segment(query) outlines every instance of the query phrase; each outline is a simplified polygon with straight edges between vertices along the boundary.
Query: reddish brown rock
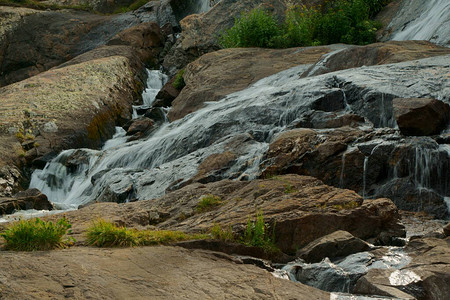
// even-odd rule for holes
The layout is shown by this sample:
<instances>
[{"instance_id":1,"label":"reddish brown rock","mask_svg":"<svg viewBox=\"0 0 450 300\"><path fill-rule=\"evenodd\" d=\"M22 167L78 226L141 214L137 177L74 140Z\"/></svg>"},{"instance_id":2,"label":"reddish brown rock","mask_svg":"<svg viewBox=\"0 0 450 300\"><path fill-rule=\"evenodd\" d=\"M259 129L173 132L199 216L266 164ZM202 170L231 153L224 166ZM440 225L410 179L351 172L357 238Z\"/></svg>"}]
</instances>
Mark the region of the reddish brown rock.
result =
<instances>
[{"instance_id":1,"label":"reddish brown rock","mask_svg":"<svg viewBox=\"0 0 450 300\"><path fill-rule=\"evenodd\" d=\"M153 121L148 118L143 117L138 119L132 121L132 122L128 129L127 130L127 135L133 135L140 132L140 133L144 133L148 130L153 126Z\"/></svg>"},{"instance_id":2,"label":"reddish brown rock","mask_svg":"<svg viewBox=\"0 0 450 300\"><path fill-rule=\"evenodd\" d=\"M428 98L394 98L393 103L394 113L397 123L402 134L407 135L420 136L437 134L445 128L450 120L450 106L442 101Z\"/></svg>"},{"instance_id":3,"label":"reddish brown rock","mask_svg":"<svg viewBox=\"0 0 450 300\"><path fill-rule=\"evenodd\" d=\"M180 90L179 90L173 86L176 76L174 76L166 83L158 93L155 98L155 103L154 101L153 106L158 107L167 107L171 106L174 99L180 94Z\"/></svg>"},{"instance_id":4,"label":"reddish brown rock","mask_svg":"<svg viewBox=\"0 0 450 300\"><path fill-rule=\"evenodd\" d=\"M0 198L0 214L10 214L17 210L25 210L29 209L44 210L52 210L53 206L48 200L47 196L43 194L37 189L28 189L17 194L12 198Z\"/></svg>"}]
</instances>

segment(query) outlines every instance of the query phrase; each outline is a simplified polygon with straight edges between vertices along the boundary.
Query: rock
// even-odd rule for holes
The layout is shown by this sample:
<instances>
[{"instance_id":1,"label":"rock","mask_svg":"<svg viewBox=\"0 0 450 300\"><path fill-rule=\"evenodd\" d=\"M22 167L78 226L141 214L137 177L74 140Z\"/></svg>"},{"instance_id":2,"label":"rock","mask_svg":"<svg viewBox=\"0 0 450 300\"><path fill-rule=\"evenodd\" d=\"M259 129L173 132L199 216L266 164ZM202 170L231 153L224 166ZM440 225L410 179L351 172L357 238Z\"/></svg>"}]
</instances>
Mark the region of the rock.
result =
<instances>
[{"instance_id":1,"label":"rock","mask_svg":"<svg viewBox=\"0 0 450 300\"><path fill-rule=\"evenodd\" d=\"M151 128L152 128L153 124L152 120L149 120L151 119L145 117L141 117L141 118L134 120L133 120L131 124L127 130L127 135L133 135L139 132L140 132L143 134Z\"/></svg>"},{"instance_id":2,"label":"rock","mask_svg":"<svg viewBox=\"0 0 450 300\"><path fill-rule=\"evenodd\" d=\"M450 297L450 239L422 238L424 239L414 239L407 245L406 249L413 258L410 264L398 270L370 270L368 274L359 279L355 287L354 292L364 294L392 296L409 299L446 299ZM410 297L405 297L404 293L411 295Z\"/></svg>"},{"instance_id":3,"label":"rock","mask_svg":"<svg viewBox=\"0 0 450 300\"><path fill-rule=\"evenodd\" d=\"M103 249L73 247L59 251L46 251L39 254L39 259L33 259L37 253L13 252L6 252L0 256L0 276L10 283L1 288L3 299L29 299L37 296L48 298L91 298L98 299L108 295L116 299L122 298L173 299L266 299L271 298L307 300L314 299L329 299L330 295L323 291L297 283L275 277L264 269L248 264L238 264L236 259L227 255L208 251L190 250L177 247L160 246L156 247L142 247ZM20 283L24 271L28 275L28 284L23 287ZM89 273L89 281L86 280L86 273Z\"/></svg>"},{"instance_id":4,"label":"rock","mask_svg":"<svg viewBox=\"0 0 450 300\"><path fill-rule=\"evenodd\" d=\"M277 16L283 16L286 9L285 1L279 0L243 0L239 1L233 0L221 0L207 12L203 14L198 14L190 15L180 21L182 35L164 59L163 65L170 75L174 76L177 71L183 68L188 64L204 54L215 51L220 49L218 42L218 33L232 27L236 18L244 11L249 11L256 7L263 7L268 9Z\"/></svg>"},{"instance_id":5,"label":"rock","mask_svg":"<svg viewBox=\"0 0 450 300\"><path fill-rule=\"evenodd\" d=\"M198 171L196 175L191 181L197 181L202 183L206 183L216 181L214 177L220 178L220 176L214 176L218 173L222 172L226 169L230 167L232 161L233 161L237 158L236 154L230 151L225 152L216 154L212 154L202 161L198 168Z\"/></svg>"},{"instance_id":6,"label":"rock","mask_svg":"<svg viewBox=\"0 0 450 300\"><path fill-rule=\"evenodd\" d=\"M74 6L78 6L90 8L93 11L100 13L107 14L111 14L122 8L126 8L134 2L133 0L112 0L114 1L108 0L71 0L49 0L45 3L52 4L61 5Z\"/></svg>"},{"instance_id":7,"label":"rock","mask_svg":"<svg viewBox=\"0 0 450 300\"><path fill-rule=\"evenodd\" d=\"M115 131L115 125L122 123L131 117L131 105L137 97L136 93L141 85L137 79L141 69L134 69L126 57L118 56L112 56L71 65L63 68L50 70L23 81L0 88L0 95L4 109L0 113L0 118L3 122L0 126L0 166L5 165L9 166L25 164L30 164L31 160L50 152L58 152L64 149L80 147L100 147ZM20 143L24 135L33 142L37 153L27 161ZM10 135L4 128L16 127L21 134ZM47 130L49 119L59 130L51 132Z\"/></svg>"},{"instance_id":8,"label":"rock","mask_svg":"<svg viewBox=\"0 0 450 300\"><path fill-rule=\"evenodd\" d=\"M443 229L445 236L450 236L450 223L447 223L446 227L445 225Z\"/></svg>"},{"instance_id":9,"label":"rock","mask_svg":"<svg viewBox=\"0 0 450 300\"><path fill-rule=\"evenodd\" d=\"M186 85L181 92L175 99L172 104L172 108L169 112L168 116L171 121L181 118L188 114L201 108L206 101L217 101L232 93L246 88L260 79L300 64L310 64L314 62L323 54L332 50L326 47L314 47L312 48L296 48L279 50L269 49L257 49L249 48L226 49L204 55L186 67L186 71L183 75ZM342 92L338 93L342 96Z\"/></svg>"},{"instance_id":10,"label":"rock","mask_svg":"<svg viewBox=\"0 0 450 300\"><path fill-rule=\"evenodd\" d=\"M395 117L400 130L405 135L411 135L415 136L420 135L430 135L439 134L444 129L450 121L450 105L444 102L438 100L427 98L395 98L393 101L393 105Z\"/></svg>"},{"instance_id":11,"label":"rock","mask_svg":"<svg viewBox=\"0 0 450 300\"><path fill-rule=\"evenodd\" d=\"M449 54L450 50L446 47L442 47L426 41L390 41L383 43L376 43L364 46L347 46L328 54L324 54L322 58L301 75L302 77L315 76L336 71L364 66L380 65L415 60L435 56L439 56Z\"/></svg>"},{"instance_id":12,"label":"rock","mask_svg":"<svg viewBox=\"0 0 450 300\"><path fill-rule=\"evenodd\" d=\"M294 254L296 250L319 238L338 230L344 230L362 239L375 238L384 235L393 237L403 235L402 227L397 224L399 216L397 210L391 201L387 199L364 200L353 191L339 189L325 185L318 180L311 177L292 175L286 175L268 180L240 181L226 180L205 184L196 183L188 185L161 198L127 203L119 206L109 203L97 203L73 212L67 212L67 216L76 219L79 229L87 226L92 218L99 216L110 219L120 219L122 223L129 227L148 226L150 222L160 229L180 230L190 232L206 232L216 223L226 227L232 226L237 232L243 230L249 218L259 210L263 212L265 221L271 224L276 223L275 228L276 243L285 254ZM210 193L221 198L222 204L205 213L195 213L200 197ZM154 217L150 220L148 216L156 211L166 215L156 225ZM136 219L135 215L143 215L148 217ZM81 242L85 238L76 236Z\"/></svg>"},{"instance_id":13,"label":"rock","mask_svg":"<svg viewBox=\"0 0 450 300\"><path fill-rule=\"evenodd\" d=\"M167 107L171 106L174 99L179 95L180 91L173 86L174 81L176 77L174 76L166 83L158 93L155 98L155 102L153 104L154 107Z\"/></svg>"},{"instance_id":14,"label":"rock","mask_svg":"<svg viewBox=\"0 0 450 300\"><path fill-rule=\"evenodd\" d=\"M115 37L108 41L107 45L122 45L131 46L136 52L141 61L153 67L157 67L159 63L159 56L164 46L165 41L158 24L154 22L142 23L118 33Z\"/></svg>"},{"instance_id":15,"label":"rock","mask_svg":"<svg viewBox=\"0 0 450 300\"><path fill-rule=\"evenodd\" d=\"M166 119L165 113L163 109L159 107L152 107L152 108L147 110L144 115L144 117L148 118L158 123L164 122Z\"/></svg>"},{"instance_id":16,"label":"rock","mask_svg":"<svg viewBox=\"0 0 450 300\"><path fill-rule=\"evenodd\" d=\"M46 195L42 194L38 189L29 189L18 193L12 198L0 198L0 214L10 214L17 210L25 210L29 209L44 210L52 210L53 206L48 200Z\"/></svg>"},{"instance_id":17,"label":"rock","mask_svg":"<svg viewBox=\"0 0 450 300\"><path fill-rule=\"evenodd\" d=\"M12 165L2 165L2 161L0 161L0 197L11 197L19 188L19 179L21 176L21 174L18 168Z\"/></svg>"},{"instance_id":18,"label":"rock","mask_svg":"<svg viewBox=\"0 0 450 300\"><path fill-rule=\"evenodd\" d=\"M337 231L313 241L298 251L295 255L303 259L307 262L318 262L327 257L331 259L337 257L343 257L351 254L368 250L370 247L367 243L355 237L351 234L345 231Z\"/></svg>"}]
</instances>

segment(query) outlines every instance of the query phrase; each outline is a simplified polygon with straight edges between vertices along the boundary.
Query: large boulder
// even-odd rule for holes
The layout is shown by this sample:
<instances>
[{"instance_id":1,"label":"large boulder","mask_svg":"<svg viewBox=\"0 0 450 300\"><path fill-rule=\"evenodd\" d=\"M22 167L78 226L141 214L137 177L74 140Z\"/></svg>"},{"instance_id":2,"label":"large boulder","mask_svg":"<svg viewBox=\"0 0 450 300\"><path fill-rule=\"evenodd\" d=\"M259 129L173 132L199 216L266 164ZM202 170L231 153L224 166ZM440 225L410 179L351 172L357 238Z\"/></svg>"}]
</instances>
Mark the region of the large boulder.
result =
<instances>
[{"instance_id":1,"label":"large boulder","mask_svg":"<svg viewBox=\"0 0 450 300\"><path fill-rule=\"evenodd\" d=\"M29 189L18 193L12 198L0 197L0 214L10 214L17 210L25 210L29 209L44 210L52 210L53 206L48 200L46 195L42 194L39 190L35 189Z\"/></svg>"},{"instance_id":2,"label":"large boulder","mask_svg":"<svg viewBox=\"0 0 450 300\"><path fill-rule=\"evenodd\" d=\"M296 250L321 237L339 230L344 230L361 239L370 239L375 243L390 243L389 239L404 234L402 226L398 225L399 216L395 205L388 199L365 200L353 191L343 190L325 185L320 181L311 177L292 175L287 175L265 180L243 181L224 180L206 184L194 183L157 199L140 201L122 204L104 203L91 204L77 211L67 212L67 216L77 220L77 227L81 229L89 225L90 220L100 217L106 218L131 227L148 226L152 225L162 229L180 230L190 232L206 232L215 224L219 224L225 228L231 226L238 232L243 230L249 218L253 218L257 211L262 211L266 222L275 226L276 243L284 253L293 254ZM207 193L221 198L221 204L206 212L197 212L198 200ZM81 241L85 237L79 237Z\"/></svg>"},{"instance_id":3,"label":"large boulder","mask_svg":"<svg viewBox=\"0 0 450 300\"><path fill-rule=\"evenodd\" d=\"M295 255L303 259L307 262L318 262L326 257L331 258L342 257L359 252L368 250L370 247L367 243L345 231L339 230L313 241L298 251Z\"/></svg>"},{"instance_id":4,"label":"large boulder","mask_svg":"<svg viewBox=\"0 0 450 300\"><path fill-rule=\"evenodd\" d=\"M297 48L278 50L249 48L225 49L204 55L187 66L183 77L186 83L186 85L181 92L172 103L172 108L169 113L168 116L171 121L182 118L186 115L203 107L204 102L217 101L232 93L246 88L260 79L300 64L308 65L313 63L319 59L322 54L329 52L333 48L325 47L315 47L311 48Z\"/></svg>"},{"instance_id":5,"label":"large boulder","mask_svg":"<svg viewBox=\"0 0 450 300\"><path fill-rule=\"evenodd\" d=\"M3 108L0 114L1 123L0 128L0 167L7 166L21 166L30 164L32 160L51 152L57 153L63 149L78 147L99 147L105 141L112 136L115 131L115 126L131 118L131 105L139 96L142 85L138 79L141 69L135 69L128 58L121 56L113 56L84 62L45 72L23 81L0 88L0 92ZM5 191L17 189L18 179ZM0 194L9 195L3 191Z\"/></svg>"},{"instance_id":6,"label":"large boulder","mask_svg":"<svg viewBox=\"0 0 450 300\"><path fill-rule=\"evenodd\" d=\"M190 15L180 21L182 32L181 36L164 60L163 65L172 76L179 70L185 67L186 65L202 55L220 49L218 42L218 33L223 31L232 27L236 18L240 16L242 12L249 11L254 8L261 7L268 9L281 19L286 9L286 6L283 0L221 0L206 13Z\"/></svg>"},{"instance_id":7,"label":"large boulder","mask_svg":"<svg viewBox=\"0 0 450 300\"><path fill-rule=\"evenodd\" d=\"M420 135L430 135L439 134L444 129L445 129L450 121L450 105L444 102L435 99L425 98L395 98L393 101L393 105L395 117L400 130L405 135L411 135L415 136Z\"/></svg>"}]
</instances>

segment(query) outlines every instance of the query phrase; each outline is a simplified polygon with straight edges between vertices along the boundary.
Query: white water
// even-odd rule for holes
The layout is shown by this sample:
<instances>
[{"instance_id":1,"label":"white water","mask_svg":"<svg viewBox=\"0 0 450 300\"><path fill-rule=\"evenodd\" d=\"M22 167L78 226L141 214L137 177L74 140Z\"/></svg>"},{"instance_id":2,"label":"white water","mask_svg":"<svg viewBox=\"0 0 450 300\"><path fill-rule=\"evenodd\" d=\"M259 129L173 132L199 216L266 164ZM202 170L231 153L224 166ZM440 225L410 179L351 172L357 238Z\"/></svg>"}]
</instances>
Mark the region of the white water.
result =
<instances>
[{"instance_id":1,"label":"white water","mask_svg":"<svg viewBox=\"0 0 450 300\"><path fill-rule=\"evenodd\" d=\"M396 30L391 37L392 40L428 40L443 45L450 46L450 0L405 0L400 11L397 14L396 18L393 20L388 28Z\"/></svg>"}]
</instances>

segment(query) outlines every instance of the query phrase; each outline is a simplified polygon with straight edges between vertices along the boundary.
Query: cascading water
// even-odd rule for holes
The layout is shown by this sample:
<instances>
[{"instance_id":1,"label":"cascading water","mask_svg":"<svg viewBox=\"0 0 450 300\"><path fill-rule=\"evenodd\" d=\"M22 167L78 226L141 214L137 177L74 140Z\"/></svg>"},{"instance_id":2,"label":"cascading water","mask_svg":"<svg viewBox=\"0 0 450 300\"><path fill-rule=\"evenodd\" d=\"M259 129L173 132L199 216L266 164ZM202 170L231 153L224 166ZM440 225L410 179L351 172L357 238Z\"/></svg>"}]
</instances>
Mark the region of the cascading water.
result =
<instances>
[{"instance_id":1,"label":"cascading water","mask_svg":"<svg viewBox=\"0 0 450 300\"><path fill-rule=\"evenodd\" d=\"M447 0L405 0L396 16L388 27L394 33L390 36L392 40L427 40L446 46L450 46L450 2Z\"/></svg>"}]
</instances>

